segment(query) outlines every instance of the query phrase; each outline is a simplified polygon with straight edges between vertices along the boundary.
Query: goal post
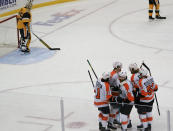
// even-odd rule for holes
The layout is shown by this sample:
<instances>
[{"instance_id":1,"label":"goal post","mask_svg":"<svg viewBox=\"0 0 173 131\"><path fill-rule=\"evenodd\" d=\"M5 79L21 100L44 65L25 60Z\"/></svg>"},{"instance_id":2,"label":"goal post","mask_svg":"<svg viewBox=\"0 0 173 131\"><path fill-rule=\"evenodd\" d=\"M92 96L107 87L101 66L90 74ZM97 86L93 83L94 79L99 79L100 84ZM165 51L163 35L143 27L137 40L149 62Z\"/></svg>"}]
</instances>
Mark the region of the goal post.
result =
<instances>
[{"instance_id":1,"label":"goal post","mask_svg":"<svg viewBox=\"0 0 173 131\"><path fill-rule=\"evenodd\" d=\"M17 28L17 15L12 15L14 16L5 17L7 18L0 19L0 48L18 48L19 46L19 30Z\"/></svg>"}]
</instances>

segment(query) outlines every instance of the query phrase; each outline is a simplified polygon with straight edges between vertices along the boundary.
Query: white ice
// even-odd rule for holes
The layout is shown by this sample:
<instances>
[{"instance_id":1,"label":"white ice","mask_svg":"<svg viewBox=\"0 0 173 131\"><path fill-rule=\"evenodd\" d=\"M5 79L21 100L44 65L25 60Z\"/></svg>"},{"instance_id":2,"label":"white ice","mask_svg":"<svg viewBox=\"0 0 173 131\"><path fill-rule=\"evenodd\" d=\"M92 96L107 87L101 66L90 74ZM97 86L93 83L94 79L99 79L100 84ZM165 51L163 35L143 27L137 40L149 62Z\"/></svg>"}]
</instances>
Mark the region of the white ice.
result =
<instances>
[{"instance_id":1,"label":"white ice","mask_svg":"<svg viewBox=\"0 0 173 131\"><path fill-rule=\"evenodd\" d=\"M167 20L155 20L151 22L148 19L148 0L80 0L72 2L59 4L38 9L32 10L33 20L32 30L52 47L58 47L62 50L54 52L47 50L32 34L31 54L25 55L17 54L17 50L0 58L0 131L61 131L60 110L60 99L64 99L65 117L65 131L98 131L97 109L93 104L93 91L91 82L88 74L88 70L92 71L86 61L88 58L99 77L103 72L112 70L112 63L115 61L121 61L123 64L123 68L127 71L129 76L128 65L133 62L140 64L144 60L151 70L152 75L159 86L157 94L161 116L158 115L156 103L154 103L153 116L154 116L153 125L153 131L167 131L167 110L171 110L171 123L173 128L173 104L172 100L173 86L172 73L173 75L173 43L173 15L172 10L173 4L172 0L160 0L161 5L160 10L161 15L166 16ZM134 131L139 121L137 113L135 108L133 108L131 116ZM96 80L92 73L94 81Z\"/></svg>"}]
</instances>

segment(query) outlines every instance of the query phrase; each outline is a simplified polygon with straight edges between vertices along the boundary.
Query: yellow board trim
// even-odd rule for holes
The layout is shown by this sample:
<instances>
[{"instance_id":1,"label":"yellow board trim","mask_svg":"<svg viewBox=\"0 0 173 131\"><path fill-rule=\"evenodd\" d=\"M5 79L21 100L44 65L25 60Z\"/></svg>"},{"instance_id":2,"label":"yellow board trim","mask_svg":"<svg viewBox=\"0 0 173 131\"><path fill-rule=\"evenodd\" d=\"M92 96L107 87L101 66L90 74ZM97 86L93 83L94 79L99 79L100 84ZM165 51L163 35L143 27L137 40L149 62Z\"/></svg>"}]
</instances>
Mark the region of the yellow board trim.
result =
<instances>
[{"instance_id":1,"label":"yellow board trim","mask_svg":"<svg viewBox=\"0 0 173 131\"><path fill-rule=\"evenodd\" d=\"M57 0L53 1L43 3L37 4L36 4L32 6L32 9L34 9L47 6L53 5L61 3L69 2L73 1L77 1L75 0ZM15 9L17 10L13 10L2 14L0 14L0 17L3 17L18 13L20 9Z\"/></svg>"}]
</instances>

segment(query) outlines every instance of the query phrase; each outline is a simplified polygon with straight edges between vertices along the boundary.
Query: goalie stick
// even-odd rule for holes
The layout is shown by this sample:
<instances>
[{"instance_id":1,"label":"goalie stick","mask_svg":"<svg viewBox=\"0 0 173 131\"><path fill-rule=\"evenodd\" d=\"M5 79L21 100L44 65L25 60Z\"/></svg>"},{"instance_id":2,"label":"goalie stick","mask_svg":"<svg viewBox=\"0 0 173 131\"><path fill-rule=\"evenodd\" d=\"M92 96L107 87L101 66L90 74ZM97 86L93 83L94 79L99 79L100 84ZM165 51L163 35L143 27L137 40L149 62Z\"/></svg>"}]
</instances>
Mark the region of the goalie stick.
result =
<instances>
[{"instance_id":1,"label":"goalie stick","mask_svg":"<svg viewBox=\"0 0 173 131\"><path fill-rule=\"evenodd\" d=\"M52 48L45 42L34 33L32 32L37 39L39 39L40 42L50 50L60 50L60 48Z\"/></svg>"},{"instance_id":2,"label":"goalie stick","mask_svg":"<svg viewBox=\"0 0 173 131\"><path fill-rule=\"evenodd\" d=\"M160 115L160 111L158 102L156 93L154 93L156 101L158 111L159 117ZM141 66L142 68L142 64L149 72L149 73L151 77L151 72L149 67L143 62L145 61L143 61Z\"/></svg>"}]
</instances>

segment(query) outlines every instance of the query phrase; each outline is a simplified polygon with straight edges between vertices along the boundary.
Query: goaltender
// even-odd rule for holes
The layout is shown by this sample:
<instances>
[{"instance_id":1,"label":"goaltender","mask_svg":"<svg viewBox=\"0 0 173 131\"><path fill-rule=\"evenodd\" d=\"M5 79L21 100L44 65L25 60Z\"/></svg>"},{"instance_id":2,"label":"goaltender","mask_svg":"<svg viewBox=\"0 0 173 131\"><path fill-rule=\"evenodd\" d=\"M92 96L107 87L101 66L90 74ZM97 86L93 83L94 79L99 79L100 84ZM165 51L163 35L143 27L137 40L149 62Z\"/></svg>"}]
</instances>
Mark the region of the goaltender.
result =
<instances>
[{"instance_id":1,"label":"goaltender","mask_svg":"<svg viewBox=\"0 0 173 131\"><path fill-rule=\"evenodd\" d=\"M32 1L28 1L28 3L24 6L26 7L21 8L17 16L17 27L20 33L20 45L19 47L22 52L30 52L30 48L29 48L31 40L31 34L30 25L32 16L31 15Z\"/></svg>"}]
</instances>

